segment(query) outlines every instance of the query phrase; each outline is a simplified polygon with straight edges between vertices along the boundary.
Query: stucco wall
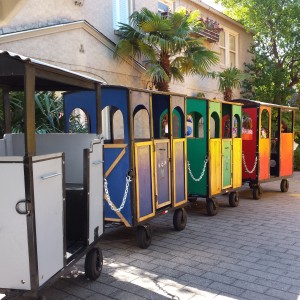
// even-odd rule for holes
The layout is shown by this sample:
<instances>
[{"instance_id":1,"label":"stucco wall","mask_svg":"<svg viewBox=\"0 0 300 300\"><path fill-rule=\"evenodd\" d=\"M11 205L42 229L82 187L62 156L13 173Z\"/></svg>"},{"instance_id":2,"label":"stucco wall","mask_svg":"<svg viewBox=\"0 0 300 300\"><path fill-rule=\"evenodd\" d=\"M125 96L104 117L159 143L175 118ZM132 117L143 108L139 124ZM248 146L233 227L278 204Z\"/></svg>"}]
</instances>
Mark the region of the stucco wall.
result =
<instances>
[{"instance_id":1,"label":"stucco wall","mask_svg":"<svg viewBox=\"0 0 300 300\"><path fill-rule=\"evenodd\" d=\"M75 5L75 1L49 0L27 0L24 5L18 12L0 31L0 49L8 50L35 58L73 70L82 72L104 80L110 84L117 84L143 88L147 87L147 81L142 68L137 67L133 62L120 63L113 59L112 43L110 48L96 36L102 34L109 40L116 42L118 38L113 31L112 1L104 1L94 0L81 0L83 6ZM175 7L184 6L189 10L199 9L204 17L208 16L239 34L238 65L243 70L243 62L250 62L250 56L247 51L252 40L251 34L245 32L243 28L231 21L215 13L214 11L198 5L197 1L187 0L175 0ZM175 82L170 83L171 91L192 95L202 92L207 97L223 98L218 89L218 82L214 79L201 78L200 76L187 77L183 83ZM23 39L20 32L20 39L15 38L10 41L7 37L9 33L18 32L35 28L46 28L53 25L74 22L83 19L96 29L94 33L79 28L65 31L59 30L50 34L45 31L45 36L34 36ZM157 0L133 0L133 10L139 10L145 6L152 10L157 11ZM219 51L218 45L206 43L208 47L217 52ZM222 66L218 65L211 69L218 72L223 70ZM236 90L234 97L240 96Z\"/></svg>"}]
</instances>

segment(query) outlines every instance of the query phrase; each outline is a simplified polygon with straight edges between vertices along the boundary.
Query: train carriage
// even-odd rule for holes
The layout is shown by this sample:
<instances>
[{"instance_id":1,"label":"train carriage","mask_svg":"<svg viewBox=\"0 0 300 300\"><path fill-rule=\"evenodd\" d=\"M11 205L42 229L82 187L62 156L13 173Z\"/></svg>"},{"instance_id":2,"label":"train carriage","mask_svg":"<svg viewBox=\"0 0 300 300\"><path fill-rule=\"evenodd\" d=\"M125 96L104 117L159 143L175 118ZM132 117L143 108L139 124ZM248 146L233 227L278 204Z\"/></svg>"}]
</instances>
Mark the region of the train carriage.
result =
<instances>
[{"instance_id":1,"label":"train carriage","mask_svg":"<svg viewBox=\"0 0 300 300\"><path fill-rule=\"evenodd\" d=\"M231 207L236 207L239 203L239 197L237 189L242 186L242 175L241 171L242 165L242 161L241 116L241 104L222 101L213 99L213 100L191 97L187 97L187 140L188 172L188 192L190 201L194 201L200 198L206 198L206 206L208 215L215 215L218 211L218 203L215 196L229 192L229 203Z\"/></svg>"},{"instance_id":2,"label":"train carriage","mask_svg":"<svg viewBox=\"0 0 300 300\"><path fill-rule=\"evenodd\" d=\"M181 230L185 228L187 217L184 207L187 203L186 154L185 121L185 97L181 95L134 89L120 86L102 86L102 100L99 109L102 113L103 119L103 131L105 136L104 153L104 179L105 219L107 223L118 222L128 227L137 227L137 243L142 248L146 248L151 244L152 234L151 227L147 222L154 217L174 209L173 224L176 230ZM85 92L81 93L68 93L64 95L65 114L67 119L75 108L80 108L88 115L90 131L94 133L95 103L95 92Z\"/></svg>"},{"instance_id":3,"label":"train carriage","mask_svg":"<svg viewBox=\"0 0 300 300\"><path fill-rule=\"evenodd\" d=\"M281 180L280 188L282 192L287 192L289 187L288 178L292 176L293 172L294 140L294 133L295 113L298 108L267 103L246 99L236 99L232 101L243 103L243 126L242 131L243 149L242 147L243 154L242 158L243 162L242 176L243 182L248 182L253 194L253 199L260 199L263 192L261 184L265 182Z\"/></svg>"},{"instance_id":4,"label":"train carriage","mask_svg":"<svg viewBox=\"0 0 300 300\"><path fill-rule=\"evenodd\" d=\"M99 100L101 82L94 79L6 51L0 51L0 85L3 103L5 136L0 140L0 184L1 196L0 229L1 252L0 261L0 288L7 290L21 290L37 296L41 288L49 284L70 270L71 266L86 254L85 267L86 276L93 280L97 279L101 273L103 260L99 242L103 233L103 156L103 140L98 129L92 134L71 135L67 134L35 134L35 91L71 91L90 90L95 91ZM12 134L11 123L10 98L11 91L24 91L24 134Z\"/></svg>"}]
</instances>

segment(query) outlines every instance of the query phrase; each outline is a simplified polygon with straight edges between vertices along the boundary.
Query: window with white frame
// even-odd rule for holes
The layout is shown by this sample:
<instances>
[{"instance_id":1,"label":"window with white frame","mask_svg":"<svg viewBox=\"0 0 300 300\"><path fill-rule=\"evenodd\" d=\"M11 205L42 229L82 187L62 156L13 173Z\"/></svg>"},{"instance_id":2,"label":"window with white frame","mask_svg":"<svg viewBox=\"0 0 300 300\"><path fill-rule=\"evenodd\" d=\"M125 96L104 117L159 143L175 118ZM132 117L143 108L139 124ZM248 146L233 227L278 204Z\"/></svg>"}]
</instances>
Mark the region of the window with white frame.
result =
<instances>
[{"instance_id":1,"label":"window with white frame","mask_svg":"<svg viewBox=\"0 0 300 300\"><path fill-rule=\"evenodd\" d=\"M173 5L174 1L172 0L162 0L157 2L158 8L158 13L160 13L162 15L168 15L168 14L173 12L174 8L173 10L174 3Z\"/></svg>"},{"instance_id":2,"label":"window with white frame","mask_svg":"<svg viewBox=\"0 0 300 300\"><path fill-rule=\"evenodd\" d=\"M220 64L226 67L238 67L238 34L232 31L231 31L224 29L224 30L220 32L219 43L219 58Z\"/></svg>"},{"instance_id":3,"label":"window with white frame","mask_svg":"<svg viewBox=\"0 0 300 300\"><path fill-rule=\"evenodd\" d=\"M115 30L118 30L120 24L118 23L123 23L128 24L129 22L129 17L132 11L133 4L132 6L132 4L133 0L112 0L113 2L113 26Z\"/></svg>"}]
</instances>

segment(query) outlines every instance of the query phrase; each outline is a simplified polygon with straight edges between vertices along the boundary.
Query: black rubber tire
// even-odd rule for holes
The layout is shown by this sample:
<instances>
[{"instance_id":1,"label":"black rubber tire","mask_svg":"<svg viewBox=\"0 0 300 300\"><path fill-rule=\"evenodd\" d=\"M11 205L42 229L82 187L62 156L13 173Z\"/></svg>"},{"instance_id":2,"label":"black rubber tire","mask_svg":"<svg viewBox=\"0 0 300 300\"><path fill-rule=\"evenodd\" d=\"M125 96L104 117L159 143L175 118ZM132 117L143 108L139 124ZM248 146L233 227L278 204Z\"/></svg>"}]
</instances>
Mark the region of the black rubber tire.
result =
<instances>
[{"instance_id":1,"label":"black rubber tire","mask_svg":"<svg viewBox=\"0 0 300 300\"><path fill-rule=\"evenodd\" d=\"M143 226L138 226L137 229L137 244L140 248L145 249L147 249L150 245L152 241L152 231L150 225L145 225Z\"/></svg>"},{"instance_id":2,"label":"black rubber tire","mask_svg":"<svg viewBox=\"0 0 300 300\"><path fill-rule=\"evenodd\" d=\"M191 203L195 203L197 201L197 197L193 196L189 196L188 199L189 202Z\"/></svg>"},{"instance_id":3,"label":"black rubber tire","mask_svg":"<svg viewBox=\"0 0 300 300\"><path fill-rule=\"evenodd\" d=\"M230 207L237 207L239 204L239 195L237 191L233 192L230 192L229 197L229 203Z\"/></svg>"},{"instance_id":4,"label":"black rubber tire","mask_svg":"<svg viewBox=\"0 0 300 300\"><path fill-rule=\"evenodd\" d=\"M176 231L183 231L181 230L185 229L187 222L187 214L185 210L186 209L181 208L177 209L176 209L173 216L173 225Z\"/></svg>"},{"instance_id":5,"label":"black rubber tire","mask_svg":"<svg viewBox=\"0 0 300 300\"><path fill-rule=\"evenodd\" d=\"M206 208L208 216L214 216L218 213L219 207L218 203L214 200L210 199L212 198L207 198L206 201Z\"/></svg>"},{"instance_id":6,"label":"black rubber tire","mask_svg":"<svg viewBox=\"0 0 300 300\"><path fill-rule=\"evenodd\" d=\"M253 187L253 199L255 200L259 200L261 197L262 193L262 189L260 185Z\"/></svg>"},{"instance_id":7,"label":"black rubber tire","mask_svg":"<svg viewBox=\"0 0 300 300\"><path fill-rule=\"evenodd\" d=\"M85 263L85 273L87 278L94 281L99 278L100 275L102 270L103 264L103 259L102 250L99 248L93 248L86 254Z\"/></svg>"},{"instance_id":8,"label":"black rubber tire","mask_svg":"<svg viewBox=\"0 0 300 300\"><path fill-rule=\"evenodd\" d=\"M280 186L281 192L287 192L289 188L289 181L286 179L282 179L281 182Z\"/></svg>"}]
</instances>

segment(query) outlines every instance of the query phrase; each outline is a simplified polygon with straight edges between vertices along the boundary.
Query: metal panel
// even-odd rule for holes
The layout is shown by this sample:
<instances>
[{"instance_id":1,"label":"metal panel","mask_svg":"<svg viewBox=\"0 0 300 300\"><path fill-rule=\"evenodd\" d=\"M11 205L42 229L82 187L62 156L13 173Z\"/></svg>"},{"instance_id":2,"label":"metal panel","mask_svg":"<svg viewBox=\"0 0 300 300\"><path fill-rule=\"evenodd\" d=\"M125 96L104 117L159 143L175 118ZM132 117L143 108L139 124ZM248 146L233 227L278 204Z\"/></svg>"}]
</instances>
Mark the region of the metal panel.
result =
<instances>
[{"instance_id":1,"label":"metal panel","mask_svg":"<svg viewBox=\"0 0 300 300\"><path fill-rule=\"evenodd\" d=\"M233 182L232 184L233 188L237 188L241 186L242 184L242 139L240 138L234 138L233 141L233 151L232 155L233 159L233 171L232 178Z\"/></svg>"},{"instance_id":2,"label":"metal panel","mask_svg":"<svg viewBox=\"0 0 300 300\"><path fill-rule=\"evenodd\" d=\"M103 143L100 142L100 140L94 140L92 146L90 150L89 158L88 163L89 161L89 183L88 187L89 203L89 245L94 241L95 237L103 235L103 171Z\"/></svg>"},{"instance_id":3,"label":"metal panel","mask_svg":"<svg viewBox=\"0 0 300 300\"><path fill-rule=\"evenodd\" d=\"M221 172L221 139L210 139L209 143L210 143L209 161L210 179L210 184L209 182L210 190L210 194L213 195L217 194L221 192L221 183L222 179Z\"/></svg>"},{"instance_id":4,"label":"metal panel","mask_svg":"<svg viewBox=\"0 0 300 300\"><path fill-rule=\"evenodd\" d=\"M147 219L155 214L154 209L154 184L153 171L153 163L152 159L153 147L152 142L147 142L135 143L135 162L136 184L137 218L138 222L142 221Z\"/></svg>"},{"instance_id":5,"label":"metal panel","mask_svg":"<svg viewBox=\"0 0 300 300\"><path fill-rule=\"evenodd\" d=\"M145 92L132 90L131 92L132 106L132 113L138 105L142 105L146 108L149 113L150 109L150 94L149 92Z\"/></svg>"},{"instance_id":6,"label":"metal panel","mask_svg":"<svg viewBox=\"0 0 300 300\"><path fill-rule=\"evenodd\" d=\"M222 142L222 188L227 188L231 187L232 183L232 139L223 139Z\"/></svg>"},{"instance_id":7,"label":"metal panel","mask_svg":"<svg viewBox=\"0 0 300 300\"><path fill-rule=\"evenodd\" d=\"M186 152L186 138L178 139L173 140L173 151L172 155L173 163L173 192L174 206L177 206L187 202L187 183Z\"/></svg>"},{"instance_id":8,"label":"metal panel","mask_svg":"<svg viewBox=\"0 0 300 300\"><path fill-rule=\"evenodd\" d=\"M107 185L105 195L105 199L106 201L104 205L105 215L105 220L110 221L115 221L119 222L122 221L126 227L130 227L132 224L133 215L132 210L132 196L130 187L128 190L128 194L125 196L126 184L126 176L130 169L130 157L127 144L104 144L104 176L107 181ZM108 203L108 195L114 207L111 207ZM125 201L122 209L121 207L123 200Z\"/></svg>"},{"instance_id":9,"label":"metal panel","mask_svg":"<svg viewBox=\"0 0 300 300\"><path fill-rule=\"evenodd\" d=\"M289 176L293 174L293 148L294 144L293 133L281 133L280 140L280 176Z\"/></svg>"},{"instance_id":10,"label":"metal panel","mask_svg":"<svg viewBox=\"0 0 300 300\"><path fill-rule=\"evenodd\" d=\"M185 100L184 96L176 96L172 95L171 98L171 111L173 111L176 107L180 107L183 113L185 112Z\"/></svg>"},{"instance_id":11,"label":"metal panel","mask_svg":"<svg viewBox=\"0 0 300 300\"><path fill-rule=\"evenodd\" d=\"M1 162L0 166L1 182L0 180L1 199L0 222L0 238L1 242L0 269L0 278L1 288L30 290L31 286L30 280L29 263L28 243L27 234L27 216L25 215L18 214L15 208L17 202L25 199L24 172L23 162L15 163L15 159L21 159L16 157L11 157L12 162L9 162L7 158L5 163Z\"/></svg>"},{"instance_id":12,"label":"metal panel","mask_svg":"<svg viewBox=\"0 0 300 300\"><path fill-rule=\"evenodd\" d=\"M64 230L63 219L63 181L62 158L61 154L58 156L52 155L52 158L49 154L48 160L46 155L38 157L34 157L33 166L34 196L36 231L36 238L38 262L39 286L43 284L57 272L64 267L64 247L63 234Z\"/></svg>"},{"instance_id":13,"label":"metal panel","mask_svg":"<svg viewBox=\"0 0 300 300\"><path fill-rule=\"evenodd\" d=\"M155 170L155 180L156 204L156 208L162 207L171 203L171 183L170 160L170 147L169 140L155 140L154 143L155 150L154 154Z\"/></svg>"},{"instance_id":14,"label":"metal panel","mask_svg":"<svg viewBox=\"0 0 300 300\"><path fill-rule=\"evenodd\" d=\"M269 179L270 177L270 139L268 138L260 138L259 141L259 180Z\"/></svg>"}]
</instances>

